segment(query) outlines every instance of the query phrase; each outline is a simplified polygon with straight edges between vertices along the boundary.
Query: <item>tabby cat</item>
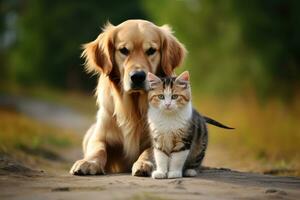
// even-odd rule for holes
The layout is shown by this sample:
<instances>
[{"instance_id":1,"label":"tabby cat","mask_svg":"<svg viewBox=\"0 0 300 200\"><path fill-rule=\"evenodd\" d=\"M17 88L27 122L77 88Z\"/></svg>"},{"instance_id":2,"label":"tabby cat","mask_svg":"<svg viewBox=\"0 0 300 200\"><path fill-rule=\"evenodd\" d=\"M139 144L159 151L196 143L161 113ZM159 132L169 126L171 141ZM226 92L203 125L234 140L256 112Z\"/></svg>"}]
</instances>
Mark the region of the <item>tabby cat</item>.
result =
<instances>
[{"instance_id":1,"label":"tabby cat","mask_svg":"<svg viewBox=\"0 0 300 200\"><path fill-rule=\"evenodd\" d=\"M208 134L206 124L206 122L224 128L230 128L214 120L207 117L203 117L192 107L191 96L191 92L189 80L189 73L185 71L177 77L170 77L160 78L151 73L148 73L149 90L148 97L149 102L148 117L148 121L152 138L154 150L154 155L156 166L156 170L152 172L152 178L158 179L167 178L176 178L184 176L196 176L200 167L202 161L205 155L208 141Z\"/></svg>"}]
</instances>

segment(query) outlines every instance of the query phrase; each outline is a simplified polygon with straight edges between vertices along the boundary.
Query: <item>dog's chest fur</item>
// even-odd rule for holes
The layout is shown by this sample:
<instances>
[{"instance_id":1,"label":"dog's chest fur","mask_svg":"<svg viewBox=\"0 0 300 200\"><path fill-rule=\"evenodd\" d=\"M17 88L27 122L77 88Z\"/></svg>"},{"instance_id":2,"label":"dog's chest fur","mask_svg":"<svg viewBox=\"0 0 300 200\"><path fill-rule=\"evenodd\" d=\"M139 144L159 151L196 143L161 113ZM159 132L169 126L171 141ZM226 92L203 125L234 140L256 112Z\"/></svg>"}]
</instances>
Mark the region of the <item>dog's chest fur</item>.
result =
<instances>
[{"instance_id":1,"label":"dog's chest fur","mask_svg":"<svg viewBox=\"0 0 300 200\"><path fill-rule=\"evenodd\" d=\"M131 160L135 160L139 155L141 151L145 148L142 141L147 144L151 142L147 138L148 134L147 117L147 98L146 94L124 94L121 98L115 99L115 111L114 113L118 127L120 127L120 131L122 132L123 138L122 144L124 148L124 152L126 157Z\"/></svg>"}]
</instances>

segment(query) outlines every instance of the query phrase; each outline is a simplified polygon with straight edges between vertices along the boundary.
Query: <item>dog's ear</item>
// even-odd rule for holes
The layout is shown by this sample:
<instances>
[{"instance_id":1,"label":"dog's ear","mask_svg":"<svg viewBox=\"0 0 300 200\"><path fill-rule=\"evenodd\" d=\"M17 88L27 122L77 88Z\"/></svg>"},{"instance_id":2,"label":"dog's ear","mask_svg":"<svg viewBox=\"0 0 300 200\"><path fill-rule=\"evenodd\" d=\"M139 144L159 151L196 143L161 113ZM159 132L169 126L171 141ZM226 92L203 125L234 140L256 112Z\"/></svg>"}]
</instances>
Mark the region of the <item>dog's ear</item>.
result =
<instances>
[{"instance_id":1,"label":"dog's ear","mask_svg":"<svg viewBox=\"0 0 300 200\"><path fill-rule=\"evenodd\" d=\"M109 23L103 28L103 32L93 41L89 43L83 45L83 51L81 57L85 58L85 67L87 71L88 72L92 72L96 73L100 72L108 75L111 71L113 66L113 53L114 49L113 40L113 34L115 27Z\"/></svg>"},{"instance_id":2,"label":"dog's ear","mask_svg":"<svg viewBox=\"0 0 300 200\"><path fill-rule=\"evenodd\" d=\"M178 66L181 65L185 57L186 51L186 50L183 44L182 44L173 36L171 28L167 25L163 25L160 29L162 33L162 41L161 56L162 54L161 62L161 66L165 74L169 76L173 74L174 69Z\"/></svg>"}]
</instances>

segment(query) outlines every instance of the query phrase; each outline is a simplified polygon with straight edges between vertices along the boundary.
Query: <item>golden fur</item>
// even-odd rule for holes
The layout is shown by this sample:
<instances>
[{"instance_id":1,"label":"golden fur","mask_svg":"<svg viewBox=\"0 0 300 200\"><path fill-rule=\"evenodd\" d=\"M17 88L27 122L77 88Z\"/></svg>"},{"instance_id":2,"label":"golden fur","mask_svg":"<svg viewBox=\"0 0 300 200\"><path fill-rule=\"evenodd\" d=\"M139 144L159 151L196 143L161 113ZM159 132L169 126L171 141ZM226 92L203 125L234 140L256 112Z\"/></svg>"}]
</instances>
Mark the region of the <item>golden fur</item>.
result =
<instances>
[{"instance_id":1,"label":"golden fur","mask_svg":"<svg viewBox=\"0 0 300 200\"><path fill-rule=\"evenodd\" d=\"M163 76L172 74L175 67L179 66L183 61L185 53L185 48L172 34L171 29L166 25L159 27L150 22L142 20L128 20L117 26L107 24L100 35L93 41L84 45L82 56L86 61L85 65L88 72L93 72L99 74L98 85L96 89L97 103L99 108L96 121L87 132L84 138L83 143L84 158L75 162L70 171L71 174L83 175L90 174L100 174L106 172L127 172L132 169L132 175L150 175L152 168L151 141L149 137L147 122L147 113L148 105L146 88L139 90L135 90L131 88L130 73L135 70L141 70L146 73L151 72ZM149 55L145 53L150 47L156 50L154 54ZM121 51L122 48L126 48L130 52L129 55L124 55Z\"/></svg>"}]
</instances>

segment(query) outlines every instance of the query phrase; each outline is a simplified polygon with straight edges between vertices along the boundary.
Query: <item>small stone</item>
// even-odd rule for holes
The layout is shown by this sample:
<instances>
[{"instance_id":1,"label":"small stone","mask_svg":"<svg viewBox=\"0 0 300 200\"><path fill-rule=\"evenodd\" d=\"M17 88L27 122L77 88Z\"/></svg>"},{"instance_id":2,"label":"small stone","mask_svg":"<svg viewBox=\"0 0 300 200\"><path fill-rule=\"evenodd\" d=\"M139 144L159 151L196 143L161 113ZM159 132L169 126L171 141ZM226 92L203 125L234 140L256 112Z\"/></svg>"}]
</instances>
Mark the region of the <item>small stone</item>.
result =
<instances>
[{"instance_id":1,"label":"small stone","mask_svg":"<svg viewBox=\"0 0 300 200\"><path fill-rule=\"evenodd\" d=\"M170 183L179 185L182 184L182 180L173 180L175 181L170 181Z\"/></svg>"},{"instance_id":2,"label":"small stone","mask_svg":"<svg viewBox=\"0 0 300 200\"><path fill-rule=\"evenodd\" d=\"M226 171L231 171L231 169L227 168L219 168L219 170Z\"/></svg>"},{"instance_id":3,"label":"small stone","mask_svg":"<svg viewBox=\"0 0 300 200\"><path fill-rule=\"evenodd\" d=\"M68 187L56 187L58 188L54 188L50 191L55 192L68 191L70 191L70 188Z\"/></svg>"},{"instance_id":4,"label":"small stone","mask_svg":"<svg viewBox=\"0 0 300 200\"><path fill-rule=\"evenodd\" d=\"M283 195L283 196L287 195L287 192L283 191L279 191L278 193L279 195Z\"/></svg>"},{"instance_id":5,"label":"small stone","mask_svg":"<svg viewBox=\"0 0 300 200\"><path fill-rule=\"evenodd\" d=\"M276 193L278 191L275 189L268 189L264 192L267 193Z\"/></svg>"},{"instance_id":6,"label":"small stone","mask_svg":"<svg viewBox=\"0 0 300 200\"><path fill-rule=\"evenodd\" d=\"M187 190L186 189L186 188L181 185L177 185L176 187L175 185L175 189Z\"/></svg>"}]
</instances>

